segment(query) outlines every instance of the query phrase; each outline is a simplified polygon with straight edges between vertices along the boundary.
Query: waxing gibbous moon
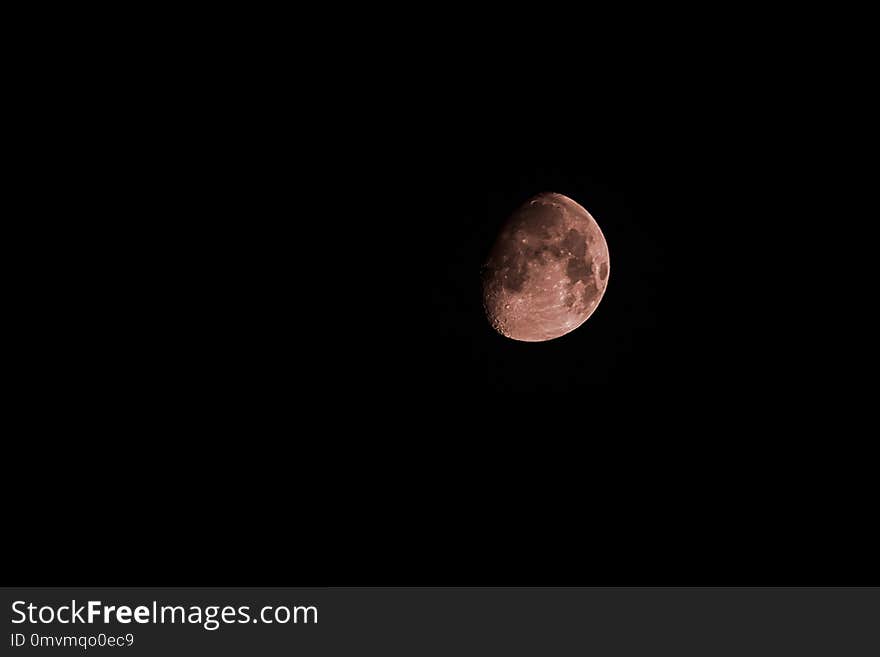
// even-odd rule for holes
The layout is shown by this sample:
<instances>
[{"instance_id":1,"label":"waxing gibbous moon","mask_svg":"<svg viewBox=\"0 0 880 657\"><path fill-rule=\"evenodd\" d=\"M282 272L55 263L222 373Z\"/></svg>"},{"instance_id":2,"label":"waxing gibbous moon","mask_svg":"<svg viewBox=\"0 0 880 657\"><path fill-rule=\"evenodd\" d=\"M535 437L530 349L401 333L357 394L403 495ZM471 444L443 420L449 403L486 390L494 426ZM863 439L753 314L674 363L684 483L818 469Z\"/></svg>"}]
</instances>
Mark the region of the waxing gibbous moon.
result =
<instances>
[{"instance_id":1,"label":"waxing gibbous moon","mask_svg":"<svg viewBox=\"0 0 880 657\"><path fill-rule=\"evenodd\" d=\"M488 320L497 332L515 340L531 342L547 341L569 333L584 323L596 309L604 294L609 277L610 267L607 243L597 223L585 208L566 196L554 193L542 193L528 200L513 213L500 231L483 270L483 303Z\"/></svg>"}]
</instances>

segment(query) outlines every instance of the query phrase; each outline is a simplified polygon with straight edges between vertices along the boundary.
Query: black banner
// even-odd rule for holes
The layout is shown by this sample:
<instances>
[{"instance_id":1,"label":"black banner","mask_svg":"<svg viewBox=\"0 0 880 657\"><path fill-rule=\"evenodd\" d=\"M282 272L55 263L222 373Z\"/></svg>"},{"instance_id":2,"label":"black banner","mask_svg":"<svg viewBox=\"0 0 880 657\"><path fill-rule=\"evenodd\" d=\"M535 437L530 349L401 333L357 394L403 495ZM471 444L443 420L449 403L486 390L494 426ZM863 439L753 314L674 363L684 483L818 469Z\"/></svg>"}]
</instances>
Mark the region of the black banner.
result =
<instances>
[{"instance_id":1,"label":"black banner","mask_svg":"<svg viewBox=\"0 0 880 657\"><path fill-rule=\"evenodd\" d=\"M361 588L63 589L3 589L6 620L5 654L94 653L132 655L423 655L427 654L528 655L719 655L723 654L754 655L876 655L880 649L880 589L732 588Z\"/></svg>"}]
</instances>

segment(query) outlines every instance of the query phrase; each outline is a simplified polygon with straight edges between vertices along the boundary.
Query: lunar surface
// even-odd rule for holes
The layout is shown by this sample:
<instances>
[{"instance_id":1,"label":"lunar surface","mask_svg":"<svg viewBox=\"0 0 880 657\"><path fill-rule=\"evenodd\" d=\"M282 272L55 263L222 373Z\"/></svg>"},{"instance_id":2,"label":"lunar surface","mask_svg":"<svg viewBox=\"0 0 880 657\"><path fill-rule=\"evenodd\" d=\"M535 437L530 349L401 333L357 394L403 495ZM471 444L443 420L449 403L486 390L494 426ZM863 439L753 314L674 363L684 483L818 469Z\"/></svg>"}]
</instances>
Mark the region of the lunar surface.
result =
<instances>
[{"instance_id":1,"label":"lunar surface","mask_svg":"<svg viewBox=\"0 0 880 657\"><path fill-rule=\"evenodd\" d=\"M596 309L606 289L610 270L608 247L599 226L587 210L568 197L554 193L543 193L528 200L511 215L498 236L483 270L483 301L488 320L498 333L515 340L537 342L555 339L581 326Z\"/></svg>"}]
</instances>

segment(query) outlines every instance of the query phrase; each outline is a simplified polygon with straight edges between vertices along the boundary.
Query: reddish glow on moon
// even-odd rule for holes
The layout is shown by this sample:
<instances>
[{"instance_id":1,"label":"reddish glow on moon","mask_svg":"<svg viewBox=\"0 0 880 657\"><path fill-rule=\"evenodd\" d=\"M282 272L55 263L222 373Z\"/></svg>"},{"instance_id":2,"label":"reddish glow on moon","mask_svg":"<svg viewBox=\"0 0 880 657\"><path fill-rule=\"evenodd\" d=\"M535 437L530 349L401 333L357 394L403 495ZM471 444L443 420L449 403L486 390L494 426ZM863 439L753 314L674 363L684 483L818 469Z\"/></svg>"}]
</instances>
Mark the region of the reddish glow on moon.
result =
<instances>
[{"instance_id":1,"label":"reddish glow on moon","mask_svg":"<svg viewBox=\"0 0 880 657\"><path fill-rule=\"evenodd\" d=\"M535 342L550 340L569 333L584 323L596 309L604 294L611 273L607 243L597 223L585 208L566 196L554 193L543 193L530 199L514 212L499 233L483 271L483 301L487 317L494 329L504 336L520 341Z\"/></svg>"}]
</instances>

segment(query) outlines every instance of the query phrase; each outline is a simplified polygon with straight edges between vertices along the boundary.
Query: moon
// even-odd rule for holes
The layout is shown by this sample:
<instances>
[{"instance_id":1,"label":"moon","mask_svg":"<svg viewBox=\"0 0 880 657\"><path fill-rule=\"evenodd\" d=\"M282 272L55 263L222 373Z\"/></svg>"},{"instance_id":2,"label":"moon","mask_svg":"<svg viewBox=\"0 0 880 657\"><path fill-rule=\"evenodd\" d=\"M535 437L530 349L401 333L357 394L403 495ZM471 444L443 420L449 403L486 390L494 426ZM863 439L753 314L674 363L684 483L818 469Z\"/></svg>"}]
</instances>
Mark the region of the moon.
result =
<instances>
[{"instance_id":1,"label":"moon","mask_svg":"<svg viewBox=\"0 0 880 657\"><path fill-rule=\"evenodd\" d=\"M503 336L519 341L540 342L558 338L578 328L593 314L602 299L608 283L610 268L608 246L599 226L587 210L572 199L558 193L542 193L528 200L511 215L498 235L483 269L483 303L487 318L494 329Z\"/></svg>"}]
</instances>

